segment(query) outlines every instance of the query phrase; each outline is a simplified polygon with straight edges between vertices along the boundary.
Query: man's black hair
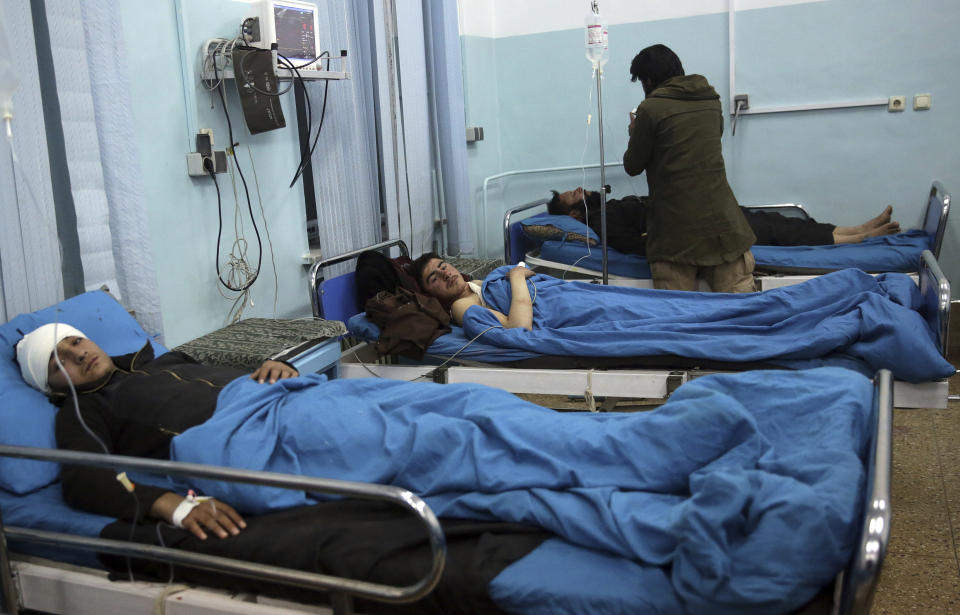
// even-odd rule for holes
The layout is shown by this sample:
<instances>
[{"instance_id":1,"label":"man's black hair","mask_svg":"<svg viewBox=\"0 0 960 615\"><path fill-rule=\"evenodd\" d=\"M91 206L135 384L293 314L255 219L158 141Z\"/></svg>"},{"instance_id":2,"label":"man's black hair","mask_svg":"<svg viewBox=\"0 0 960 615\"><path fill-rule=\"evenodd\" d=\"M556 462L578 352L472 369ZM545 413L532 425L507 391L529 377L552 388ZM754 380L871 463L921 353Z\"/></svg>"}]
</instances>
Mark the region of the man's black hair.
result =
<instances>
[{"instance_id":1,"label":"man's black hair","mask_svg":"<svg viewBox=\"0 0 960 615\"><path fill-rule=\"evenodd\" d=\"M425 282L423 278L423 273L426 266L432 259L442 259L441 256L434 252L428 252L423 254L413 261L410 264L407 269L408 273L414 278L421 287L425 287Z\"/></svg>"},{"instance_id":2,"label":"man's black hair","mask_svg":"<svg viewBox=\"0 0 960 615\"><path fill-rule=\"evenodd\" d=\"M680 59L671 49L662 44L656 44L643 49L633 59L630 67L631 81L650 82L652 86L651 91L668 79L672 77L685 75Z\"/></svg>"},{"instance_id":3,"label":"man's black hair","mask_svg":"<svg viewBox=\"0 0 960 615\"><path fill-rule=\"evenodd\" d=\"M552 215L568 215L569 211L569 207L568 207L560 201L560 193L555 190L550 190L553 196L547 205L547 212Z\"/></svg>"}]
</instances>

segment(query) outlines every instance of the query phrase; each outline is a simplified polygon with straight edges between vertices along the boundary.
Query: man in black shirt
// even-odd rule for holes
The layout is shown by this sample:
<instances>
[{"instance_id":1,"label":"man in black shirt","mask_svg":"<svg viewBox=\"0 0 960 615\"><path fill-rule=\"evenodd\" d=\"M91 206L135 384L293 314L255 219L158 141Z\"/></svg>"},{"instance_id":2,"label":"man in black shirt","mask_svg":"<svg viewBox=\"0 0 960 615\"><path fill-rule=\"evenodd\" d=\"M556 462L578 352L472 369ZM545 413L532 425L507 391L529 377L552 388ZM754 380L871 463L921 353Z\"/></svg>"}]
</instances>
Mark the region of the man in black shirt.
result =
<instances>
[{"instance_id":1,"label":"man in black shirt","mask_svg":"<svg viewBox=\"0 0 960 615\"><path fill-rule=\"evenodd\" d=\"M888 206L880 215L858 226L842 227L809 219L788 217L774 212L741 208L750 226L757 238L756 245L775 245L784 246L807 245L828 245L844 243L858 243L869 237L874 237L901 232L899 223L891 220L892 207ZM644 255L646 240L646 196L631 196L607 200L607 244L621 253ZM601 234L600 194L578 188L564 192L551 191L554 195L548 206L548 212L555 215L568 215L587 224L599 235Z\"/></svg>"},{"instance_id":2,"label":"man in black shirt","mask_svg":"<svg viewBox=\"0 0 960 615\"><path fill-rule=\"evenodd\" d=\"M58 412L55 429L59 448L168 459L171 437L212 417L221 388L246 372L241 370L202 365L181 352L169 352L155 359L149 343L136 353L113 358L79 331L63 323L45 325L27 334L17 347L17 358L25 380L65 407ZM188 530L203 541L211 531L220 538L237 534L246 524L240 515L226 503L212 500L196 501L158 487L137 484L138 507L109 469L65 465L61 472L64 499L69 504L88 511L134 521L154 518ZM297 370L282 362L267 360L250 377L262 383L298 376ZM78 407L73 412L71 387L76 392Z\"/></svg>"}]
</instances>

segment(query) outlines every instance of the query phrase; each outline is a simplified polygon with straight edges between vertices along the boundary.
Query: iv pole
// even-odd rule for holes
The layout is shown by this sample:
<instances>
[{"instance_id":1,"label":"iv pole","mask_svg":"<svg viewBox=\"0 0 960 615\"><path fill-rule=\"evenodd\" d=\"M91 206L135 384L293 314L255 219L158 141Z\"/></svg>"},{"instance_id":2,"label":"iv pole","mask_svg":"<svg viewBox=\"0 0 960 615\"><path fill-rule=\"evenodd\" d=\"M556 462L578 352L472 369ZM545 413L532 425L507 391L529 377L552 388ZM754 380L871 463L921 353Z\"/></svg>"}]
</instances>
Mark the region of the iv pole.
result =
<instances>
[{"instance_id":1,"label":"iv pole","mask_svg":"<svg viewBox=\"0 0 960 615\"><path fill-rule=\"evenodd\" d=\"M600 169L601 224L602 271L602 284L607 286L608 282L607 232L606 213L606 189L605 172L603 122L602 89L602 79L603 67L599 62L596 71L598 117ZM599 14L597 0L592 0L591 8L594 14Z\"/></svg>"}]
</instances>

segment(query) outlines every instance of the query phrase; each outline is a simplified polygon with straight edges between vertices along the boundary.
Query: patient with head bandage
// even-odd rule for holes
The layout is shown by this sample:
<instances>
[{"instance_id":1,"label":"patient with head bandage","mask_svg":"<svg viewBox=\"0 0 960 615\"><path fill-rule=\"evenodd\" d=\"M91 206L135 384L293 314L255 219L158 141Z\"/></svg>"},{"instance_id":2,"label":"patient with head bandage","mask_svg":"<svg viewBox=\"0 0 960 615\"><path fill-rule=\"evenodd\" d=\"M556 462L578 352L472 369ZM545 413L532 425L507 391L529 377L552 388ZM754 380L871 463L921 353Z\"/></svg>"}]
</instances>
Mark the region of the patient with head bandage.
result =
<instances>
[{"instance_id":1,"label":"patient with head bandage","mask_svg":"<svg viewBox=\"0 0 960 615\"><path fill-rule=\"evenodd\" d=\"M33 387L48 394L58 391L68 390L70 385L81 386L94 382L108 375L114 368L112 360L79 330L64 323L51 323L42 326L27 334L16 346L17 359L24 380Z\"/></svg>"},{"instance_id":2,"label":"patient with head bandage","mask_svg":"<svg viewBox=\"0 0 960 615\"><path fill-rule=\"evenodd\" d=\"M376 576L372 581L407 587L422 577L433 552L419 520L398 507L374 501L344 499L267 511L228 504L218 497L204 497L138 481L130 494L118 481L115 469L62 465L60 476L64 502L82 510L134 523L133 528L120 523L108 524L100 534L104 538L142 542L273 566L353 578ZM82 331L63 323L44 325L26 334L15 346L22 379L61 406L55 418L56 445L61 449L171 460L174 437L208 421L217 409L223 389L232 383L256 398L287 394L320 378L286 386L274 383L300 375L293 367L268 359L252 376L239 369L201 364L178 350L156 356L149 341L135 353L111 357ZM460 610L464 604L478 605L468 612L497 612L486 585L504 567L524 555L549 536L539 527L443 518L444 530L450 532L445 572L435 590L412 607L418 613L441 614ZM259 580L230 581L179 565L172 572L178 580L316 602L319 597ZM163 579L170 573L166 564L136 561L134 570ZM122 571L127 564L122 558L103 557L105 566ZM378 605L363 612L394 612L389 606ZM268 509L273 496L264 492L261 500ZM198 483L190 480L184 487L199 490ZM207 541L208 533L223 539ZM270 448L258 439L256 445Z\"/></svg>"},{"instance_id":3,"label":"patient with head bandage","mask_svg":"<svg viewBox=\"0 0 960 615\"><path fill-rule=\"evenodd\" d=\"M59 447L90 452L104 452L169 459L169 442L173 435L209 418L215 410L217 394L227 383L245 374L241 370L202 365L183 353L169 352L155 359L149 342L135 354L111 357L81 331L65 323L49 323L29 332L16 344L16 356L24 382L50 396L55 403L62 403L76 395L77 412L69 405L57 415L56 434ZM196 501L160 488L141 485L136 489L144 509L138 510L109 470L66 465L61 472L65 501L79 508L115 517L139 520L149 516L187 529L200 539L206 539L208 530L222 538L236 534L246 525L241 516L227 504L211 500L198 507ZM267 360L250 377L262 383L271 383L298 375L297 370L283 362Z\"/></svg>"}]
</instances>

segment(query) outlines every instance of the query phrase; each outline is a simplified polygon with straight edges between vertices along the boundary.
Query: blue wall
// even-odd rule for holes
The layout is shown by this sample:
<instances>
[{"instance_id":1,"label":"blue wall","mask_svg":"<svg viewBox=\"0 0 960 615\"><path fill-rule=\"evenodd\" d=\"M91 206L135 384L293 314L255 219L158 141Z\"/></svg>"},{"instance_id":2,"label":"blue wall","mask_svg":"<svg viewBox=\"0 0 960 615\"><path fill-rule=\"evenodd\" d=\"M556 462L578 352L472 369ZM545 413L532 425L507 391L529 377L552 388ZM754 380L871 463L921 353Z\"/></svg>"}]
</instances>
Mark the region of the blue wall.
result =
<instances>
[{"instance_id":1,"label":"blue wall","mask_svg":"<svg viewBox=\"0 0 960 615\"><path fill-rule=\"evenodd\" d=\"M894 204L895 217L908 227L919 222L929 185L935 178L960 195L960 153L957 149L960 118L959 42L960 3L950 0L907 3L890 0L835 0L737 12L736 90L749 94L752 106L797 105L906 95L909 109L893 114L880 107L743 116L733 137L727 129L724 144L729 180L741 203L802 202L815 217L839 224L856 224L877 214L887 203ZM468 125L483 125L487 139L473 146L470 163L471 187L479 221L484 220L487 254L499 255L502 213L507 208L542 196L547 188L599 184L596 169L493 180L485 219L480 192L484 178L504 171L598 162L595 85L583 53L583 29L577 29L498 38L462 36ZM728 16L724 13L660 21L614 25L609 28L610 55L603 87L606 162L619 161L627 143L627 112L643 99L642 87L629 81L629 62L639 49L661 41L677 51L687 72L705 74L728 106ZM947 275L960 282L960 212L953 212L940 260ZM646 192L645 178L627 178L619 168L606 173L615 195ZM912 111L912 96L919 93L933 94L930 111ZM587 113L593 113L593 124L586 126Z\"/></svg>"},{"instance_id":2,"label":"blue wall","mask_svg":"<svg viewBox=\"0 0 960 615\"><path fill-rule=\"evenodd\" d=\"M232 302L220 296L214 263L218 221L216 192L210 178L191 178L186 173L185 154L193 149L187 126L213 129L216 150L228 143L227 128L220 102L201 88L195 74L201 45L208 38L234 36L243 17L256 9L257 4L228 0L183 0L187 79L181 78L181 56L175 0L120 3L132 86L132 98L153 244L144 248L154 250L167 345L173 346L223 326ZM254 210L264 243L261 275L252 288L253 307L247 307L243 317L297 317L311 314L303 255L308 252L302 185L287 188L299 160L292 93L282 98L288 128L251 136L244 125L232 80L227 89L235 140L239 141L238 155L249 185L252 199L256 199L256 186L245 146L251 147L276 261L276 309L274 313L274 273L258 204L254 200ZM223 198L224 233L220 259L222 264L233 242L234 196L229 174L218 176ZM257 249L241 187L240 192L249 243L248 260L256 267Z\"/></svg>"}]
</instances>

